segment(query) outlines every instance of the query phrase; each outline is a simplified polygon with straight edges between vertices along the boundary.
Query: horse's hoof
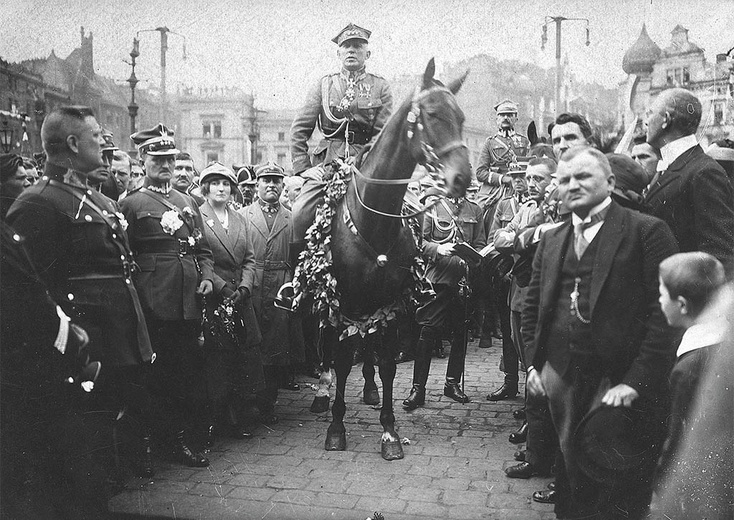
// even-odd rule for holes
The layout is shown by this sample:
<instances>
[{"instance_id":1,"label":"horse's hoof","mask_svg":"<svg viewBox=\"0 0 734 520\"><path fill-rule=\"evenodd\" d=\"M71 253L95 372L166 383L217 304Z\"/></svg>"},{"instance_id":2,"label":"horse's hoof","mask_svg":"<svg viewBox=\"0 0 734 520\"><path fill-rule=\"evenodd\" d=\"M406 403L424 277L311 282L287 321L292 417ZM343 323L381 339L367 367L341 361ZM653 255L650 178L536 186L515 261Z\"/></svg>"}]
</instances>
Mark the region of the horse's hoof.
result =
<instances>
[{"instance_id":1,"label":"horse's hoof","mask_svg":"<svg viewBox=\"0 0 734 520\"><path fill-rule=\"evenodd\" d=\"M323 413L329 411L329 403L330 399L329 396L316 396L314 399L310 408L310 411L314 413Z\"/></svg>"},{"instance_id":2,"label":"horse's hoof","mask_svg":"<svg viewBox=\"0 0 734 520\"><path fill-rule=\"evenodd\" d=\"M332 433L327 430L327 436L325 442L325 451L346 451L346 432L336 433Z\"/></svg>"},{"instance_id":3,"label":"horse's hoof","mask_svg":"<svg viewBox=\"0 0 734 520\"><path fill-rule=\"evenodd\" d=\"M366 388L363 391L363 400L364 404L371 405L379 405L380 401L380 396L378 391L375 387L370 389Z\"/></svg>"},{"instance_id":4,"label":"horse's hoof","mask_svg":"<svg viewBox=\"0 0 734 520\"><path fill-rule=\"evenodd\" d=\"M381 454L383 459L387 461L399 460L404 458L404 454L402 446L400 440L382 440L381 445Z\"/></svg>"}]
</instances>

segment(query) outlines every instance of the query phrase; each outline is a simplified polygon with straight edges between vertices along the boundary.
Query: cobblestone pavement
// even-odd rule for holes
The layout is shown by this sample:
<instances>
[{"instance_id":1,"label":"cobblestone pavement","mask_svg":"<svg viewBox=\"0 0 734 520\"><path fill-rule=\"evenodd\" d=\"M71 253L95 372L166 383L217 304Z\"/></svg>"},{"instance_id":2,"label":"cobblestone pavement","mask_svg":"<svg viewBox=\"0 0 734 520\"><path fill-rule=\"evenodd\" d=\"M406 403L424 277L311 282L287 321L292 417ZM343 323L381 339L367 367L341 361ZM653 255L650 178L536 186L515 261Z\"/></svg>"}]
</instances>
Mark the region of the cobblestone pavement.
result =
<instances>
[{"instance_id":1,"label":"cobblestone pavement","mask_svg":"<svg viewBox=\"0 0 734 520\"><path fill-rule=\"evenodd\" d=\"M532 502L531 492L545 487L550 478L533 478L528 480L508 479L502 470L516 463L512 457L516 447L508 442L508 435L521 425L510 413L523 404L520 398L493 403L486 400L486 395L503 381L498 366L501 349L497 341L491 348L481 350L473 340L468 347L465 390L473 401L463 405L442 396L447 359L433 359L425 407L407 413L400 404L410 390L413 362L398 365L395 387L395 409L399 436L409 439L403 460L387 462L380 457L379 409L362 403L361 365L353 368L347 386L347 452L327 452L322 448L331 413L313 414L308 410L315 393L314 380L300 375L301 391L280 391L276 412L281 422L271 427L259 426L252 438L240 441L220 439L210 455L211 466L203 469L183 468L158 461L154 479L133 479L109 502L112 512L187 519L343 519L365 520L378 512L387 520L427 519L518 519L543 520L555 518L551 506Z\"/></svg>"}]
</instances>

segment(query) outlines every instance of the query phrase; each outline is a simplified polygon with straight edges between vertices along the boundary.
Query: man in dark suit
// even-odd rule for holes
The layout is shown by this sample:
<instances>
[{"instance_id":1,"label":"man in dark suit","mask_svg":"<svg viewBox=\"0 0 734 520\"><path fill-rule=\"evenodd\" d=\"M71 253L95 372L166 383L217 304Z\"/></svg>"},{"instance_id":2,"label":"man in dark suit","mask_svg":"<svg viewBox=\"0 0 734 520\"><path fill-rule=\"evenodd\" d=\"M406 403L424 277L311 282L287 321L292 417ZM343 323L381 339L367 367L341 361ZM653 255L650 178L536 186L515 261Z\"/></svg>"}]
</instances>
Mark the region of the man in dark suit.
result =
<instances>
[{"instance_id":1,"label":"man in dark suit","mask_svg":"<svg viewBox=\"0 0 734 520\"><path fill-rule=\"evenodd\" d=\"M731 183L722 167L704 152L694 136L701 119L702 109L700 101L688 90L676 88L663 91L653 103L647 118L647 142L661 150L663 171L651 182L645 201L649 213L665 221L673 231L682 252L697 251L707 252L722 262L730 278L734 270L734 196Z\"/></svg>"},{"instance_id":2,"label":"man in dark suit","mask_svg":"<svg viewBox=\"0 0 734 520\"><path fill-rule=\"evenodd\" d=\"M522 332L526 345L528 391L535 396L547 396L555 428L559 438L565 471L558 471L556 482L556 514L562 518L612 518L623 514L627 518L640 518L646 513L651 495L651 481L662 425L654 411L661 408L659 403L674 356L670 333L658 306L658 263L677 250L673 234L663 221L624 208L613 202L610 195L616 183L608 161L598 150L582 147L564 152L556 174L563 202L573 213L571 220L547 231L541 239L533 264L533 272L522 317ZM604 482L594 480L581 471L573 444L574 432L585 415L598 404L599 396L603 405L614 407L633 407L644 411L650 440L645 460L640 462L635 475Z\"/></svg>"}]
</instances>

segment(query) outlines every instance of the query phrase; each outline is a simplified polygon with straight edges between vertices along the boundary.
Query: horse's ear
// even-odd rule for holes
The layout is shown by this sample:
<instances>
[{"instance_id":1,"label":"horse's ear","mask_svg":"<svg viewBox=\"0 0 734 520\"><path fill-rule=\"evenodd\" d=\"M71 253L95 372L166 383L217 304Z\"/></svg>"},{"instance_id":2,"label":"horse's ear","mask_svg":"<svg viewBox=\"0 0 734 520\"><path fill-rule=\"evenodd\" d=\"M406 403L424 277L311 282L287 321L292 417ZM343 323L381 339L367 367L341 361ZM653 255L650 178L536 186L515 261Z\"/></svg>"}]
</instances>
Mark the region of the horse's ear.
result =
<instances>
[{"instance_id":1,"label":"horse's ear","mask_svg":"<svg viewBox=\"0 0 734 520\"><path fill-rule=\"evenodd\" d=\"M422 90L430 89L433 85L433 79L435 72L435 59L431 58L428 63L426 69L424 73L423 78Z\"/></svg>"},{"instance_id":2,"label":"horse's ear","mask_svg":"<svg viewBox=\"0 0 734 520\"><path fill-rule=\"evenodd\" d=\"M537 133L536 126L534 121L531 121L527 129L527 136L529 140L531 145L536 145L539 141Z\"/></svg>"},{"instance_id":3,"label":"horse's ear","mask_svg":"<svg viewBox=\"0 0 734 520\"><path fill-rule=\"evenodd\" d=\"M448 89L455 95L456 95L462 86L466 79L469 73L468 69L461 77L451 82L447 85Z\"/></svg>"}]
</instances>

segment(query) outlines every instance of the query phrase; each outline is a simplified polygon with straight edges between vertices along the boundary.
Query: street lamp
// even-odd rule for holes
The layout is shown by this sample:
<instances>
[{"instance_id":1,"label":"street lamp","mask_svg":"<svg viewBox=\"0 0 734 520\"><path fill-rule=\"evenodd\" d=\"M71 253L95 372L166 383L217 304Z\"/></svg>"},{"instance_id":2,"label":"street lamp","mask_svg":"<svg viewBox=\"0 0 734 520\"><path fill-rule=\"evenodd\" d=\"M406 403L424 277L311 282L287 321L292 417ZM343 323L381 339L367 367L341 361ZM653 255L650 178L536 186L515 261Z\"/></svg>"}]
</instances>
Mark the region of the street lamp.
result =
<instances>
[{"instance_id":1,"label":"street lamp","mask_svg":"<svg viewBox=\"0 0 734 520\"><path fill-rule=\"evenodd\" d=\"M138 112L138 106L135 101L135 90L138 80L135 74L136 59L140 55L139 50L139 41L137 38L133 38L133 48L130 53L131 59L131 74L127 81L129 83L131 91L131 102L128 108L130 119L130 129L131 135L136 133L136 119Z\"/></svg>"},{"instance_id":2,"label":"street lamp","mask_svg":"<svg viewBox=\"0 0 734 520\"><path fill-rule=\"evenodd\" d=\"M555 91L555 105L556 115L560 114L560 95L562 79L561 58L561 24L565 21L586 21L586 38L585 45L590 46L590 39L589 20L585 18L568 18L560 16L552 17L546 16L542 26L541 45L541 49L544 50L548 39L547 32L549 22L555 22L556 26L556 68Z\"/></svg>"},{"instance_id":3,"label":"street lamp","mask_svg":"<svg viewBox=\"0 0 734 520\"><path fill-rule=\"evenodd\" d=\"M0 145L4 153L9 153L12 148L13 130L8 127L8 122L3 120L3 126L0 130Z\"/></svg>"}]
</instances>

